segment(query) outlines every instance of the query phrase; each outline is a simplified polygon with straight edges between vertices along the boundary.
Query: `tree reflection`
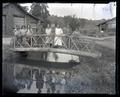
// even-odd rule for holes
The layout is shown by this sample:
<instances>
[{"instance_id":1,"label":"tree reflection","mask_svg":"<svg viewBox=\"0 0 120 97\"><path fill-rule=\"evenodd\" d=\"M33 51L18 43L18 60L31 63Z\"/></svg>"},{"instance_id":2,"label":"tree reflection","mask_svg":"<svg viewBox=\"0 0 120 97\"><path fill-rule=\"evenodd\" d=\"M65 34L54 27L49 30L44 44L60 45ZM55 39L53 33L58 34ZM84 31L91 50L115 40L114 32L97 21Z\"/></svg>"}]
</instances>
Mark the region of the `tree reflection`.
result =
<instances>
[{"instance_id":1,"label":"tree reflection","mask_svg":"<svg viewBox=\"0 0 120 97\"><path fill-rule=\"evenodd\" d=\"M68 82L71 78L71 74L70 72L66 72L54 70L45 69L39 68L35 68L37 69L31 68L23 67L21 71L20 72L16 74L15 79L15 83L19 90L20 89L24 89L24 88L28 89L24 91L31 90L29 91L33 91L35 90L36 93L65 93L66 89L65 87L68 85ZM33 88L35 89L31 89L32 88Z\"/></svg>"},{"instance_id":2,"label":"tree reflection","mask_svg":"<svg viewBox=\"0 0 120 97\"><path fill-rule=\"evenodd\" d=\"M15 84L18 88L19 89L25 88L25 84L27 84L27 89L30 89L30 87L32 83L31 74L31 70L29 68L25 67L23 67L23 69L19 72L21 73L16 74L15 79Z\"/></svg>"}]
</instances>

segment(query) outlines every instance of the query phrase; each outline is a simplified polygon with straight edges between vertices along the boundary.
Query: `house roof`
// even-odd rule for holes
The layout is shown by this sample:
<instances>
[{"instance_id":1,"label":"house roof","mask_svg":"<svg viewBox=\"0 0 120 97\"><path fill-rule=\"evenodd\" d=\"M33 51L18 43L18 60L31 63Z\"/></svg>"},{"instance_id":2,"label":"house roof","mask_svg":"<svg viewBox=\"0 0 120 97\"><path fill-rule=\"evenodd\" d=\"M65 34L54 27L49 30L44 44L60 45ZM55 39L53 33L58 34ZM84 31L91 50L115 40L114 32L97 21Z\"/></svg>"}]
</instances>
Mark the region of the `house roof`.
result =
<instances>
[{"instance_id":1,"label":"house roof","mask_svg":"<svg viewBox=\"0 0 120 97\"><path fill-rule=\"evenodd\" d=\"M111 19L110 19L98 24L95 26L99 26L106 23L115 19L117 18L115 17Z\"/></svg>"},{"instance_id":2,"label":"house roof","mask_svg":"<svg viewBox=\"0 0 120 97\"><path fill-rule=\"evenodd\" d=\"M4 7L8 5L8 3L3 3L2 6Z\"/></svg>"},{"instance_id":3,"label":"house roof","mask_svg":"<svg viewBox=\"0 0 120 97\"><path fill-rule=\"evenodd\" d=\"M32 15L22 8L23 7L16 3L3 3L3 7L5 7L9 5L10 4L14 4L16 6L26 14L33 18L37 20L40 20L38 18Z\"/></svg>"}]
</instances>

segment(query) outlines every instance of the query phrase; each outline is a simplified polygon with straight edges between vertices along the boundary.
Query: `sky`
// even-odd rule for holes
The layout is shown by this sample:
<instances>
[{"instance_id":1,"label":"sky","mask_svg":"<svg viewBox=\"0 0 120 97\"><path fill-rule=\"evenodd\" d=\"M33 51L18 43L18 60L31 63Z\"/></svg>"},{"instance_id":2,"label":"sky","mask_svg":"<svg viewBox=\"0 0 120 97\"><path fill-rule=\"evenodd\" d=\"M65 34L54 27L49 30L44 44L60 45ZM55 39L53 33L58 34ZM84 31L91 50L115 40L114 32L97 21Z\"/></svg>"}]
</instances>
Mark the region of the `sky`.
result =
<instances>
[{"instance_id":1,"label":"sky","mask_svg":"<svg viewBox=\"0 0 120 97\"><path fill-rule=\"evenodd\" d=\"M64 17L63 16L71 15L71 16L75 15L78 18L83 18L95 20L104 19L110 19L114 17L116 17L116 2L111 2L107 4L95 4L95 7L94 4L90 3L47 3L48 7L48 12L49 10L50 15L55 15ZM28 6L29 10L30 10L31 3L23 3L25 4L21 4L21 6ZM110 9L110 5L111 7L111 12Z\"/></svg>"}]
</instances>

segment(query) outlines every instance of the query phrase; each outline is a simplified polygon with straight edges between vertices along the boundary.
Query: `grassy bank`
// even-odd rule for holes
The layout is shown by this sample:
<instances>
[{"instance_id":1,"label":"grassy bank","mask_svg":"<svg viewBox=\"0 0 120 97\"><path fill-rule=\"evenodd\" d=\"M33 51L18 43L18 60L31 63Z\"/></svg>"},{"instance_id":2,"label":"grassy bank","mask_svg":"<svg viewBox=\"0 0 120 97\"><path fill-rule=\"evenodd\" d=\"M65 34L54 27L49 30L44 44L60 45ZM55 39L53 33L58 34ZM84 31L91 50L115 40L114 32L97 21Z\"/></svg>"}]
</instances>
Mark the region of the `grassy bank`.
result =
<instances>
[{"instance_id":1,"label":"grassy bank","mask_svg":"<svg viewBox=\"0 0 120 97\"><path fill-rule=\"evenodd\" d=\"M73 71L77 72L76 73L76 78L75 76L73 81L70 82L75 83L73 82L77 79L79 80L77 84L78 87L81 82L84 84L88 83L87 84L86 88L78 92L83 93L97 93L114 94L115 92L115 72L116 68L115 67L115 51L107 48L103 47L97 45L96 48L98 50L102 53L102 57L96 59L84 57L81 58L81 64L75 67L74 67ZM71 89L75 90L73 87L75 87L74 85ZM77 91L77 88L76 90Z\"/></svg>"}]
</instances>

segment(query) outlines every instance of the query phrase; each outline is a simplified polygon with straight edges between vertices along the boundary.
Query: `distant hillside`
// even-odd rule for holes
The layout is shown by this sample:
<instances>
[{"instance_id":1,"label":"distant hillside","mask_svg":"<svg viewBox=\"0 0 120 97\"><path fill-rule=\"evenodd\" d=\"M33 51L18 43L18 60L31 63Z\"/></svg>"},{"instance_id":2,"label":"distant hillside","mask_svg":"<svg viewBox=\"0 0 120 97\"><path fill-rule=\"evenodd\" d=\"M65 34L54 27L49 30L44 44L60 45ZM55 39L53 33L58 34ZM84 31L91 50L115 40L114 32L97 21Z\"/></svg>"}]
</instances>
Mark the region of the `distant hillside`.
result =
<instances>
[{"instance_id":1,"label":"distant hillside","mask_svg":"<svg viewBox=\"0 0 120 97\"><path fill-rule=\"evenodd\" d=\"M105 19L97 20L90 20L82 18L75 18L79 23L80 28L87 28L94 27L98 24L104 21L105 21ZM62 27L65 27L67 25L65 21L65 19L66 17L70 18L68 17L73 18L73 17L68 16L60 17L52 15L53 16L49 16L48 19L50 23L53 23L58 24ZM68 22L68 24L69 24L69 23Z\"/></svg>"}]
</instances>

